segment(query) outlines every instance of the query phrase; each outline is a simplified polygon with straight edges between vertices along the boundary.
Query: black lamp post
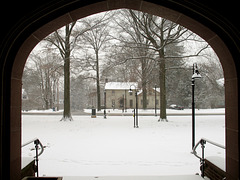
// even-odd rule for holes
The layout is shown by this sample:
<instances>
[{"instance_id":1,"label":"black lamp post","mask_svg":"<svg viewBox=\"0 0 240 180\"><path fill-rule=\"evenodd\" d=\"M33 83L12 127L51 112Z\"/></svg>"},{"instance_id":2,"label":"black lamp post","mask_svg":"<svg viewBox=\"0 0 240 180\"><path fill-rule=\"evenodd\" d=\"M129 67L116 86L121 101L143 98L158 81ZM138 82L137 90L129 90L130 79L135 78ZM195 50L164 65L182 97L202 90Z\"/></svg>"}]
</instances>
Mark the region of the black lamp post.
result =
<instances>
[{"instance_id":1,"label":"black lamp post","mask_svg":"<svg viewBox=\"0 0 240 180\"><path fill-rule=\"evenodd\" d=\"M135 88L135 92L136 104L136 108L134 120L134 128L139 128L138 123L138 102L137 91L137 87L134 85L132 85L131 84L129 92L132 93L133 91L131 88L133 86Z\"/></svg>"},{"instance_id":2,"label":"black lamp post","mask_svg":"<svg viewBox=\"0 0 240 180\"><path fill-rule=\"evenodd\" d=\"M195 79L200 79L201 77L201 76L198 70L197 65L198 64L193 64L193 68L192 83L192 149L195 145L195 101L194 97L195 83Z\"/></svg>"}]
</instances>

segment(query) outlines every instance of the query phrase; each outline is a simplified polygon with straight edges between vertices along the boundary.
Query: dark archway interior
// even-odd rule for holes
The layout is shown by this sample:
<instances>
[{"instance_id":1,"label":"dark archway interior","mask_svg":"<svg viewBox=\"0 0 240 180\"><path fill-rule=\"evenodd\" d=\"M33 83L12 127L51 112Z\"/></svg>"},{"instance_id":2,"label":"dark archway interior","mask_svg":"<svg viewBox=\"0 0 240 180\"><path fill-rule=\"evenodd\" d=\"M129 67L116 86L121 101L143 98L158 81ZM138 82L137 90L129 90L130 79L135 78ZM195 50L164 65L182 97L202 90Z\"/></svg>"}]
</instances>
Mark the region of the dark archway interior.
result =
<instances>
[{"instance_id":1,"label":"dark archway interior","mask_svg":"<svg viewBox=\"0 0 240 180\"><path fill-rule=\"evenodd\" d=\"M28 5L34 9L20 15L18 21L14 20L9 31L3 32L7 35L1 38L1 67L2 73L1 96L1 137L0 141L1 145L0 154L1 164L0 179L20 179L21 157L21 83L23 69L28 56L32 49L47 35L66 24L89 15L104 11L122 8L128 8L145 12L160 16L182 25L196 33L208 42L217 54L223 67L225 80L226 128L226 168L228 176L227 179L238 179L239 173L239 146L238 139L239 135L238 130L238 83L239 69L240 65L238 59L240 54L239 45L239 30L233 25L232 21L221 15L224 4L220 7L219 12L213 10L214 6L209 6L208 2L205 3L180 1L167 1L151 3L147 1L135 0L126 0L122 1L114 0L106 1L52 1L34 3ZM42 5L37 7L38 3Z\"/></svg>"}]
</instances>

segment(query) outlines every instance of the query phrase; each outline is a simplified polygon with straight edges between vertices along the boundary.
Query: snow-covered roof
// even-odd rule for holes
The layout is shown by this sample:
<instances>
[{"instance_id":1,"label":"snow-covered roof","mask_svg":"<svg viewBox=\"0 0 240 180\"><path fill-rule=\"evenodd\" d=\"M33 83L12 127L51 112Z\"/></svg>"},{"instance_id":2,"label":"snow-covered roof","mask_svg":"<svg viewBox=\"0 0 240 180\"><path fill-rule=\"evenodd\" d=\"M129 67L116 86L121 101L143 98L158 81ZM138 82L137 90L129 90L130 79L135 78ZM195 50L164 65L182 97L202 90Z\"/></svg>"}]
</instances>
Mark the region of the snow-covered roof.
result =
<instances>
[{"instance_id":1,"label":"snow-covered roof","mask_svg":"<svg viewBox=\"0 0 240 180\"><path fill-rule=\"evenodd\" d=\"M131 88L135 89L135 87L138 87L138 83L136 82L109 82L105 84L105 89L108 90L129 90L130 88L130 86L132 86Z\"/></svg>"},{"instance_id":2,"label":"snow-covered roof","mask_svg":"<svg viewBox=\"0 0 240 180\"><path fill-rule=\"evenodd\" d=\"M160 88L156 88L156 92L160 93ZM142 93L142 89L138 91L138 95L140 95ZM153 89L154 92L155 90L155 88L151 88Z\"/></svg>"}]
</instances>

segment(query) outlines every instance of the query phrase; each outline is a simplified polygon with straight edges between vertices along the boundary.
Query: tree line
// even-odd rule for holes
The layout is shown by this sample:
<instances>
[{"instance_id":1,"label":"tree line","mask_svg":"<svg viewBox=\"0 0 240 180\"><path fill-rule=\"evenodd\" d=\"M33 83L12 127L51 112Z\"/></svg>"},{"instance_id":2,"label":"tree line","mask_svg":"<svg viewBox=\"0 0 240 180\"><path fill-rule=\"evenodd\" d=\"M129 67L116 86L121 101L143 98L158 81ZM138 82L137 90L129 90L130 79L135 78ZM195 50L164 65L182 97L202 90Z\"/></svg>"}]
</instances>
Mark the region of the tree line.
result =
<instances>
[{"instance_id":1,"label":"tree line","mask_svg":"<svg viewBox=\"0 0 240 180\"><path fill-rule=\"evenodd\" d=\"M23 87L29 95L29 101L33 104L41 104L46 109L54 106L58 107L55 102L59 102L59 86L62 87L64 94L64 110L62 120L72 120L71 111L71 107L82 109L93 95L93 89L96 89L96 105L98 110L101 110L101 98L103 86L106 79L113 81L138 82L143 92L143 107L147 109L147 89L156 86L160 88L160 120L167 120L166 110L167 106L172 103L176 103L188 107L191 100L191 63L187 62L193 62L198 58L205 62L199 62L200 71L202 71L203 79L197 83L197 90L199 101L199 107L210 108L224 106L224 88L218 85L216 80L223 77L222 69L216 57L207 43L195 34L183 27L175 23L160 17L137 11L124 9L106 12L88 17L71 23L52 33L42 41L40 50L33 51L29 57L29 63L25 67L23 79ZM211 102L209 105L209 98Z\"/></svg>"}]
</instances>

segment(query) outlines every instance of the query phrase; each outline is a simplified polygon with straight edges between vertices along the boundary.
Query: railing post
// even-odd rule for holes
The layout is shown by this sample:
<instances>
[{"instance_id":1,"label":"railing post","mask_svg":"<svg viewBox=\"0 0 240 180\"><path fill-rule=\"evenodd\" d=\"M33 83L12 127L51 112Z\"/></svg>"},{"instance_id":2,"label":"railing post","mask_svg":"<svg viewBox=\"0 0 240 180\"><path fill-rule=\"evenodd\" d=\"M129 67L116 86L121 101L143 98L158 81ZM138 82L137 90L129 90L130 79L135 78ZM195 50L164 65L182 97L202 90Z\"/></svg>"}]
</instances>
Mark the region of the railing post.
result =
<instances>
[{"instance_id":1,"label":"railing post","mask_svg":"<svg viewBox=\"0 0 240 180\"><path fill-rule=\"evenodd\" d=\"M204 155L204 150L206 142L206 141L202 139L200 143L201 143L202 153L202 158L200 160L201 174L202 177L204 177L204 168L205 164Z\"/></svg>"},{"instance_id":2,"label":"railing post","mask_svg":"<svg viewBox=\"0 0 240 180\"><path fill-rule=\"evenodd\" d=\"M36 151L36 155L35 159L36 163L36 169L37 177L39 177L38 166L38 160L39 162L38 155L38 146L40 143L38 139L37 138L34 142Z\"/></svg>"}]
</instances>

